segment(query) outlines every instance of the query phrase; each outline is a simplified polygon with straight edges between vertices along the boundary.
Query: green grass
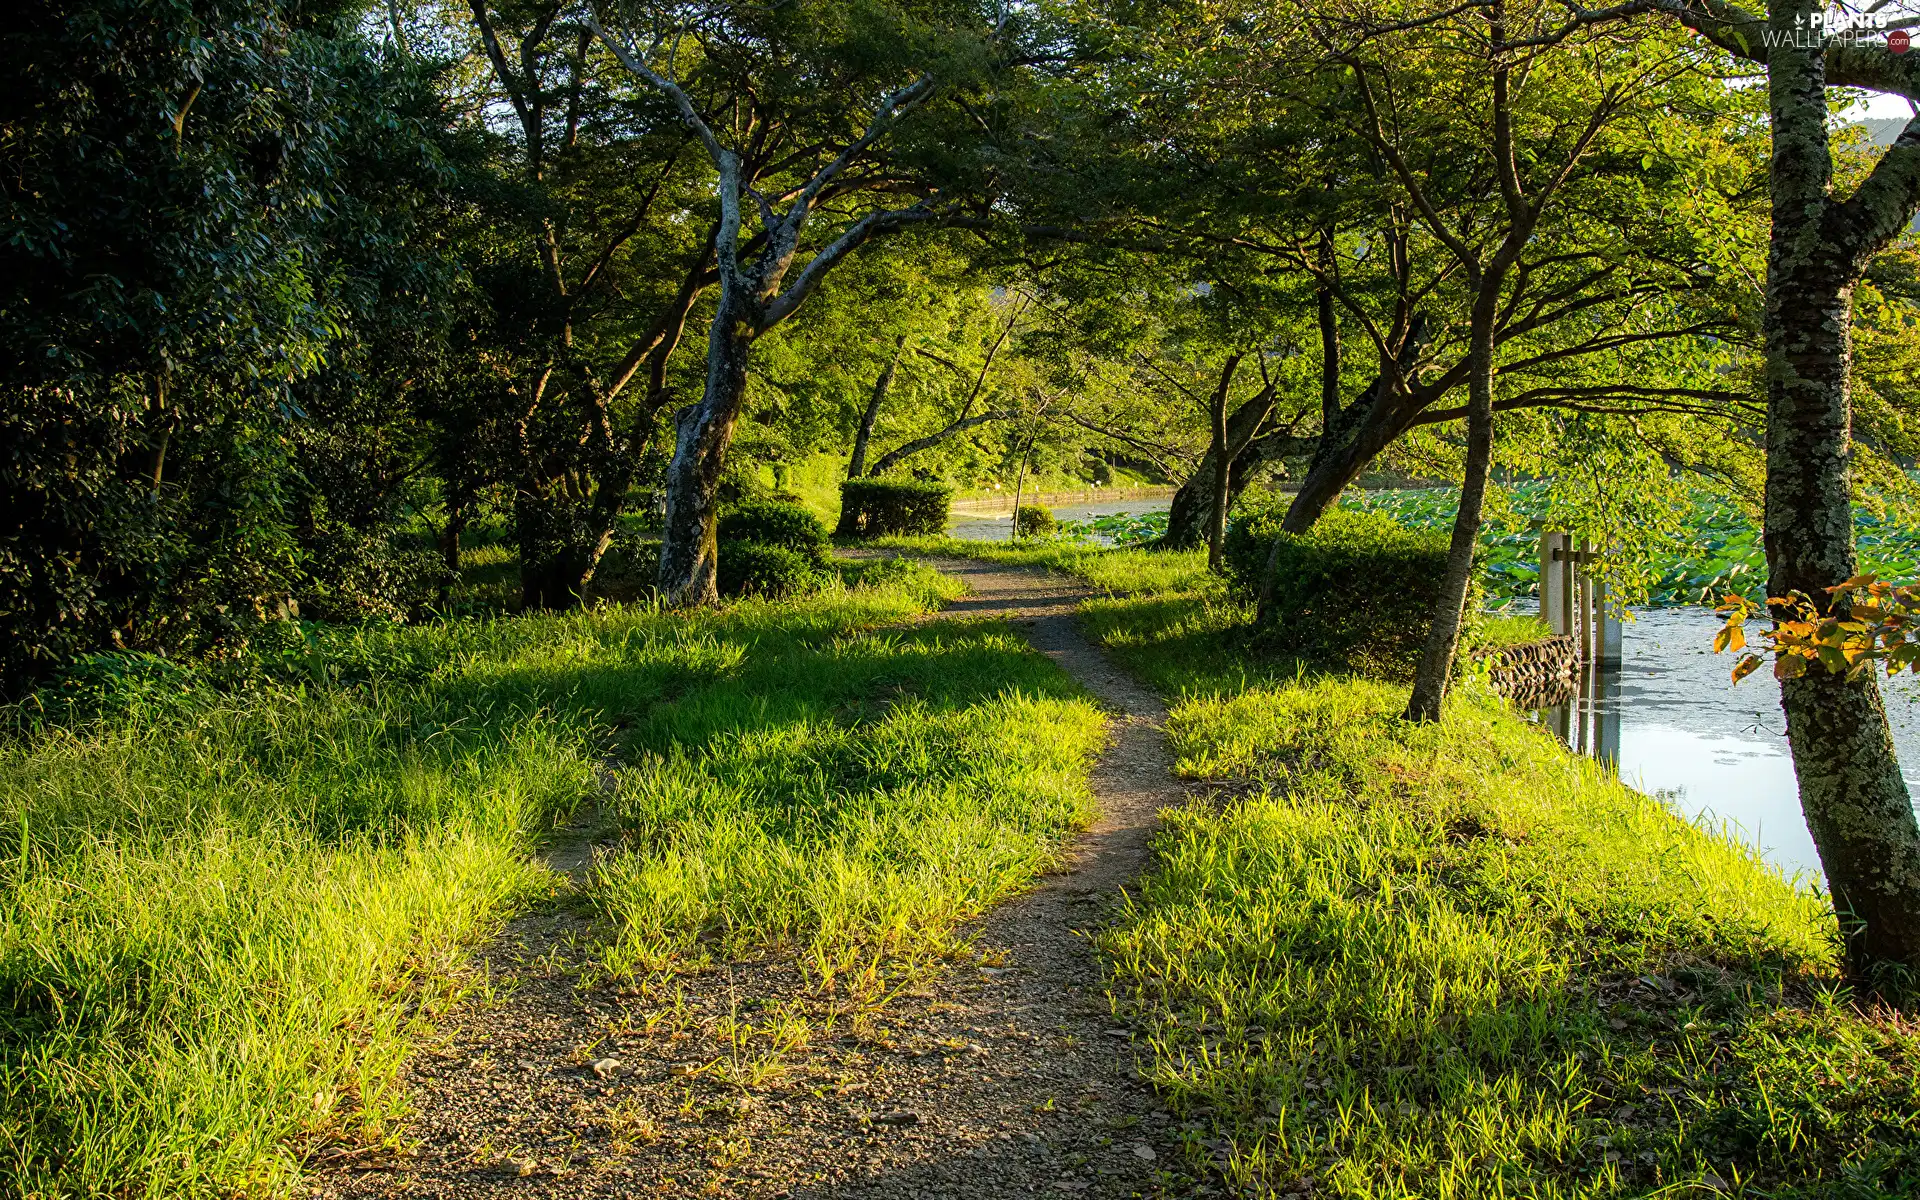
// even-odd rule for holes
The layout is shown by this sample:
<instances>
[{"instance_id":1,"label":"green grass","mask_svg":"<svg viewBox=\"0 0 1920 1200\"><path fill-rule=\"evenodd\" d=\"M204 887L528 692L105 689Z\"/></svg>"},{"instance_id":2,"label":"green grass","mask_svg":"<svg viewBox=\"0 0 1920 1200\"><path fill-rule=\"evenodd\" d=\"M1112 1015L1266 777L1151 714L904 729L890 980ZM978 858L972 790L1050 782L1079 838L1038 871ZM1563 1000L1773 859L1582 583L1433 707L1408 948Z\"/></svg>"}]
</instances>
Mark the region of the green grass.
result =
<instances>
[{"instance_id":1,"label":"green grass","mask_svg":"<svg viewBox=\"0 0 1920 1200\"><path fill-rule=\"evenodd\" d=\"M1469 650L1490 650L1531 643L1551 636L1551 628L1545 621L1531 614L1502 614L1496 611L1485 616L1475 625Z\"/></svg>"},{"instance_id":2,"label":"green grass","mask_svg":"<svg viewBox=\"0 0 1920 1200\"><path fill-rule=\"evenodd\" d=\"M944 623L815 645L767 646L723 680L658 709L629 732L615 811L631 852L614 858L597 878L599 899L623 930L608 960L618 971L648 971L772 944L794 949L822 983L883 977L891 965L951 952L955 925L1018 889L1053 862L1062 839L1092 815L1087 768L1104 735L1101 715L1070 682L1000 622Z\"/></svg>"},{"instance_id":3,"label":"green grass","mask_svg":"<svg viewBox=\"0 0 1920 1200\"><path fill-rule=\"evenodd\" d=\"M394 1078L412 1035L454 988L464 949L556 882L527 856L592 796L608 750L632 754L606 807L626 828L634 856L611 864L585 898L614 919L607 956L614 966L669 966L756 945L811 950L824 971L935 952L950 945L952 923L1028 879L1086 812L1085 761L1099 737L1099 714L1002 625L873 634L935 604L955 587L922 567L859 567L871 586L778 604L749 602L691 617L636 608L361 629L276 626L246 654L192 667L139 658L100 660L0 741L0 1100L0 1193L32 1197L273 1195L294 1189L305 1147L390 1135L401 1105Z\"/></svg>"},{"instance_id":4,"label":"green grass","mask_svg":"<svg viewBox=\"0 0 1920 1200\"><path fill-rule=\"evenodd\" d=\"M1040 567L1075 578L1115 596L1190 592L1212 595L1224 591L1225 584L1207 569L1205 551L1163 551L1134 548L1114 549L1066 539L1039 540L1014 543L960 539L944 536L879 538L860 544L923 555L974 558L1008 565Z\"/></svg>"},{"instance_id":5,"label":"green grass","mask_svg":"<svg viewBox=\"0 0 1920 1200\"><path fill-rule=\"evenodd\" d=\"M1156 869L1139 883L1122 918L1102 936L1118 1007L1145 1031L1147 1072L1179 1114L1189 1157L1245 1194L1395 1198L1684 1196L1897 1197L1920 1190L1920 1028L1898 1014L1855 1009L1836 980L1833 916L1824 897L1789 882L1737 843L1685 822L1470 685L1451 700L1445 722L1421 727L1402 722L1403 687L1246 659L1239 629L1246 612L1214 595L1172 592L1093 600L1083 621L1129 668L1174 700L1169 728L1181 773L1214 784L1211 797L1165 813Z\"/></svg>"}]
</instances>

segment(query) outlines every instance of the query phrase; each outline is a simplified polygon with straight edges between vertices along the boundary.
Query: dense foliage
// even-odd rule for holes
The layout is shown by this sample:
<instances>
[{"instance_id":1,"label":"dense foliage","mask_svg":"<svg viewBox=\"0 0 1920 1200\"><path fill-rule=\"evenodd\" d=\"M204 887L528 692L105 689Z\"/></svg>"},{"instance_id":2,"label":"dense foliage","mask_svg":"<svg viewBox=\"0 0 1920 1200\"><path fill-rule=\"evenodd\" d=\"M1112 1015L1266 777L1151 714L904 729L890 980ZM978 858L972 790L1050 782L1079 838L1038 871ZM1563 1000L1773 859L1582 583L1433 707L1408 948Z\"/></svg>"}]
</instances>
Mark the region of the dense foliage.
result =
<instances>
[{"instance_id":1,"label":"dense foliage","mask_svg":"<svg viewBox=\"0 0 1920 1200\"><path fill-rule=\"evenodd\" d=\"M864 478L847 480L840 488L843 508L843 526L856 535L867 537L937 534L945 529L948 509L953 493L951 488L932 481Z\"/></svg>"},{"instance_id":2,"label":"dense foliage","mask_svg":"<svg viewBox=\"0 0 1920 1200\"><path fill-rule=\"evenodd\" d=\"M1263 631L1276 647L1311 662L1396 678L1409 674L1424 642L1446 564L1447 540L1431 533L1409 531L1386 516L1343 507L1330 511L1306 534L1287 533L1278 529L1283 498L1251 498L1229 528L1226 563L1229 574L1245 592L1257 592L1271 556L1274 563L1271 627Z\"/></svg>"},{"instance_id":3,"label":"dense foliage","mask_svg":"<svg viewBox=\"0 0 1920 1200\"><path fill-rule=\"evenodd\" d=\"M407 605L431 593L431 571L378 540L395 516L421 432L374 399L436 372L449 297L448 264L433 224L443 216L452 175L442 104L425 75L390 61L357 33L351 7L198 0L156 5L104 1L78 6L31 6L0 51L12 83L0 105L6 184L0 215L0 443L0 621L6 628L0 671L15 680L83 650L119 645L180 649L243 631L317 579L316 607L340 615Z\"/></svg>"}]
</instances>

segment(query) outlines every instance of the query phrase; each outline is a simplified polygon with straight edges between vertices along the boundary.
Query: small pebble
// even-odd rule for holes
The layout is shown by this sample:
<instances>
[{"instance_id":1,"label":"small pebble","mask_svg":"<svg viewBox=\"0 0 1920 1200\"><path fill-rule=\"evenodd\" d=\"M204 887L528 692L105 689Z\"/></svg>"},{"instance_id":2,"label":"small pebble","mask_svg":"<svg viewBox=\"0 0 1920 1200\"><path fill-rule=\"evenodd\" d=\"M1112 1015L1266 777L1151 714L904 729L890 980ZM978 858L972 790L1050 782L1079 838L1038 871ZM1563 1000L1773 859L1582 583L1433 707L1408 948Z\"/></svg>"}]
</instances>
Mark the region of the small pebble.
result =
<instances>
[{"instance_id":1,"label":"small pebble","mask_svg":"<svg viewBox=\"0 0 1920 1200\"><path fill-rule=\"evenodd\" d=\"M603 1058L592 1063L591 1069L596 1076L601 1079L608 1079L620 1068L621 1064L618 1060L611 1058Z\"/></svg>"}]
</instances>

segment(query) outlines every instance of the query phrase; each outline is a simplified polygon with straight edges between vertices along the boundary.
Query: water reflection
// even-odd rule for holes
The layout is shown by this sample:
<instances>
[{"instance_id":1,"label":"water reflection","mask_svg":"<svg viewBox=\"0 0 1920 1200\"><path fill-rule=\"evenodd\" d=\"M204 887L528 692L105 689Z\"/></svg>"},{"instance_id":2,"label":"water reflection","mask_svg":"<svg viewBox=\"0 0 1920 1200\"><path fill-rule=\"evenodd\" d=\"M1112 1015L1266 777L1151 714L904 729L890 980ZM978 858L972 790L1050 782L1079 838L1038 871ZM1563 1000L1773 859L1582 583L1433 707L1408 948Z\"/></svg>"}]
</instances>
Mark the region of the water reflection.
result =
<instances>
[{"instance_id":1,"label":"water reflection","mask_svg":"<svg viewBox=\"0 0 1920 1200\"><path fill-rule=\"evenodd\" d=\"M1724 827L1787 872L1819 873L1818 858L1802 817L1776 684L1764 672L1735 686L1728 678L1733 656L1712 654L1711 642L1719 621L1710 610L1699 608L1639 609L1625 626L1620 666L1591 671L1578 696L1536 715L1574 748L1615 762L1625 783L1660 797L1698 824ZM1900 759L1910 787L1920 793L1920 698L1906 678L1882 685Z\"/></svg>"}]
</instances>

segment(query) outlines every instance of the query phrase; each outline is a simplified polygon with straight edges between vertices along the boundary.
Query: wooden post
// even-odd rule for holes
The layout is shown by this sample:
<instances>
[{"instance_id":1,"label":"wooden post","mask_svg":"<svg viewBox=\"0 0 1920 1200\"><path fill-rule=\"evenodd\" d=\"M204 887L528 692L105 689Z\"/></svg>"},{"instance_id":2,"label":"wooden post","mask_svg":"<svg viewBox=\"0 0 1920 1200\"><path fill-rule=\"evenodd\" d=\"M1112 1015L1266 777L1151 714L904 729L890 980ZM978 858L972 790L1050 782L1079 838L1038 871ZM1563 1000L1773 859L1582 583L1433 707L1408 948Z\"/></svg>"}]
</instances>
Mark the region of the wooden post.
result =
<instances>
[{"instance_id":1,"label":"wooden post","mask_svg":"<svg viewBox=\"0 0 1920 1200\"><path fill-rule=\"evenodd\" d=\"M1542 531L1540 547L1539 593L1541 618L1547 623L1552 634L1561 635L1570 632L1567 621L1568 609L1565 585L1565 558L1567 535L1557 531Z\"/></svg>"},{"instance_id":2,"label":"wooden post","mask_svg":"<svg viewBox=\"0 0 1920 1200\"><path fill-rule=\"evenodd\" d=\"M1588 569L1592 555L1590 545L1583 538L1574 560L1577 568L1575 591L1577 598L1577 630L1580 660L1584 663L1590 663L1594 657L1593 622L1593 589Z\"/></svg>"}]
</instances>

